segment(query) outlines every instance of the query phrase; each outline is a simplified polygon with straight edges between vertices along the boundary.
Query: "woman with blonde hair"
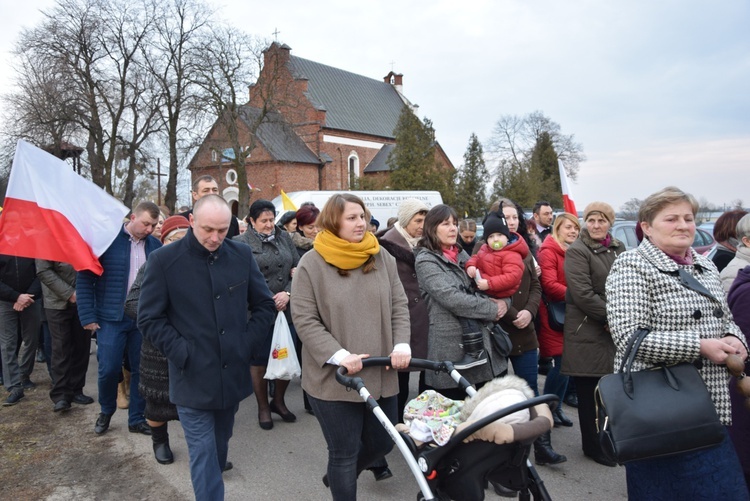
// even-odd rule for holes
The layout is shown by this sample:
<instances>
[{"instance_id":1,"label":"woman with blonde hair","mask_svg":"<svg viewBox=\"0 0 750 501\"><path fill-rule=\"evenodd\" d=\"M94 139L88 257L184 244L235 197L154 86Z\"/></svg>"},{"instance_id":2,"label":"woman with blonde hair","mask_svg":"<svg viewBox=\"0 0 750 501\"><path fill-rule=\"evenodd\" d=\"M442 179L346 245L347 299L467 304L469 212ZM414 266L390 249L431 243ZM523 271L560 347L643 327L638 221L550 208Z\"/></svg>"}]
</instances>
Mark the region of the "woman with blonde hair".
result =
<instances>
[{"instance_id":1,"label":"woman with blonde hair","mask_svg":"<svg viewBox=\"0 0 750 501\"><path fill-rule=\"evenodd\" d=\"M580 232L580 223L575 215L568 213L562 213L555 219L550 237L544 240L538 254L538 261L542 271L540 279L544 300L540 305L539 316L540 327L538 336L540 348L540 357L552 357L554 366L548 372L543 391L544 394L554 394L560 397L560 403L553 413L555 424L570 427L574 423L563 413L562 404L568 384L568 377L560 373L563 349L563 330L555 330L550 324L549 318L548 303L564 303L567 287L564 268L565 254L569 246L576 241Z\"/></svg>"},{"instance_id":2,"label":"woman with blonde hair","mask_svg":"<svg viewBox=\"0 0 750 501\"><path fill-rule=\"evenodd\" d=\"M396 371L380 367L363 368L362 359L371 356L390 356L393 370L407 368L411 358L408 302L398 275L396 260L380 246L375 236L367 230L370 215L362 200L354 195L345 193L331 196L314 223L320 230L315 239L312 249L301 258L292 283L292 295L295 301L292 314L302 345L304 376L301 380L328 446L328 468L322 482L330 488L334 500L356 500L358 474L379 461L392 449L393 443L385 430L357 395L334 381L337 366L344 366L349 374L361 372L369 391L392 422L397 420L398 375Z\"/></svg>"}]
</instances>

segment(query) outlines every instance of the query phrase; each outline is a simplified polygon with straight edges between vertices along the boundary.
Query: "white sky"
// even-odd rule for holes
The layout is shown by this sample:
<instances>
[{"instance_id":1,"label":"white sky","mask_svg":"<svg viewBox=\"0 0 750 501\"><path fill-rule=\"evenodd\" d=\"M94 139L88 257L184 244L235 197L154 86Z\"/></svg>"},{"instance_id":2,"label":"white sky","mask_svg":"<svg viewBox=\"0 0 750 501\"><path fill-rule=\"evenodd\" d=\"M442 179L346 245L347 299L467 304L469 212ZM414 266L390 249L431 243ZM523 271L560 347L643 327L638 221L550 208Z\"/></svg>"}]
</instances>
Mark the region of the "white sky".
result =
<instances>
[{"instance_id":1,"label":"white sky","mask_svg":"<svg viewBox=\"0 0 750 501\"><path fill-rule=\"evenodd\" d=\"M670 183L721 206L739 198L750 207L750 3L745 0L680 0L612 2L577 0L413 1L384 0L376 2L340 0L262 2L250 0L214 0L221 17L252 34L272 39L274 30L279 29L278 40L292 47L291 54L381 80L393 68L404 75L404 93L435 125L438 140L456 166L460 166L472 131L485 143L497 119L504 114L523 115L538 109L561 125L563 134L575 134L588 158L570 189L579 209L592 200L605 200L617 208L631 197L642 198ZM2 0L3 29L0 33L0 92L7 92L9 81L9 52L22 26L31 26L40 20L39 10L54 5L54 0L25 0L8 7L10 0Z\"/></svg>"}]
</instances>

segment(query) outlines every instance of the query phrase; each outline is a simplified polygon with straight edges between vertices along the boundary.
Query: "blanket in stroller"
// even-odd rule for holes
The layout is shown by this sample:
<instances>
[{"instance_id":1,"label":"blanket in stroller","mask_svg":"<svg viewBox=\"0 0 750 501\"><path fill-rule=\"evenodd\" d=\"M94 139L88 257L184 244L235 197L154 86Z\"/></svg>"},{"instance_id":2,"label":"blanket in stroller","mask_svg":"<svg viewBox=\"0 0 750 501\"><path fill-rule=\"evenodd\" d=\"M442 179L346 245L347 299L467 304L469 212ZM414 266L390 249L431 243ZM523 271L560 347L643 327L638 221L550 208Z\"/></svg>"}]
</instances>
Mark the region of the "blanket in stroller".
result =
<instances>
[{"instance_id":1,"label":"blanket in stroller","mask_svg":"<svg viewBox=\"0 0 750 501\"><path fill-rule=\"evenodd\" d=\"M464 425L480 419L508 406L533 398L533 392L524 380L514 375L508 375L489 382L474 395L461 402L452 400L433 390L427 390L408 403L404 412L404 423L408 429L409 435L418 442L425 443L435 442L439 445L446 445L455 431ZM506 433L512 430L511 425L530 422L531 413L527 408L499 419L482 429L483 436L474 438L488 439L495 442L496 435Z\"/></svg>"}]
</instances>

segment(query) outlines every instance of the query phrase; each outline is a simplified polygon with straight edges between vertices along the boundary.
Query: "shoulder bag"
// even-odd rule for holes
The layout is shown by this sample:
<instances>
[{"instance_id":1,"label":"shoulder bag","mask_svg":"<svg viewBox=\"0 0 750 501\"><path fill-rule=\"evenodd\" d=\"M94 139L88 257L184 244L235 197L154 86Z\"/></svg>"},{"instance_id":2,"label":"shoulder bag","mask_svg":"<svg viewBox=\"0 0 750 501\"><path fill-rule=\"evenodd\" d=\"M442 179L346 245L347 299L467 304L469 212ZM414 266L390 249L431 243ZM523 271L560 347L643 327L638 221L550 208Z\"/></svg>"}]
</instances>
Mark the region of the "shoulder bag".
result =
<instances>
[{"instance_id":1,"label":"shoulder bag","mask_svg":"<svg viewBox=\"0 0 750 501\"><path fill-rule=\"evenodd\" d=\"M668 456L708 448L719 444L724 439L725 433L707 388L696 367L692 363L664 364L650 369L633 372L631 368L641 342L650 331L646 329L640 329L630 338L618 373L607 375L601 378L595 392L597 412L597 426L602 450L612 460L622 464L631 461Z\"/></svg>"},{"instance_id":2,"label":"shoulder bag","mask_svg":"<svg viewBox=\"0 0 750 501\"><path fill-rule=\"evenodd\" d=\"M565 319L566 305L566 301L548 301L545 296L543 296L548 315L548 321L550 328L556 331L563 332Z\"/></svg>"}]
</instances>

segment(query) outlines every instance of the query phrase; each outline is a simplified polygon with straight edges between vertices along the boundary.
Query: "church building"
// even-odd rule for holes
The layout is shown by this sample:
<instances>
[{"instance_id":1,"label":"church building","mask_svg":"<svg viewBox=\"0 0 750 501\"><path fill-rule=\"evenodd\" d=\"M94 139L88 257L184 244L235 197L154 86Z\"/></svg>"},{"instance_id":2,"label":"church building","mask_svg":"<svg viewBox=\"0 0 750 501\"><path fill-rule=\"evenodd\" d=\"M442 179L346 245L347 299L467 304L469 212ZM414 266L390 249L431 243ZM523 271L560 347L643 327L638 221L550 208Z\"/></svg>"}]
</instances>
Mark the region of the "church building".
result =
<instances>
[{"instance_id":1,"label":"church building","mask_svg":"<svg viewBox=\"0 0 750 501\"><path fill-rule=\"evenodd\" d=\"M240 144L247 144L250 152L245 161L247 182L255 192L253 198L274 199L282 189L286 192L315 190L351 190L359 177L379 178L386 187L389 168L386 161L395 144L394 130L403 106L416 107L403 95L403 75L391 71L381 81L291 55L290 46L274 42L264 53L264 63L257 82L250 87L248 103L240 107L236 133ZM237 209L239 175L231 162L234 156L226 127L217 120L188 166L192 180L207 173L217 179L221 193L241 218L245 211ZM455 169L437 142L435 155L445 168Z\"/></svg>"}]
</instances>

